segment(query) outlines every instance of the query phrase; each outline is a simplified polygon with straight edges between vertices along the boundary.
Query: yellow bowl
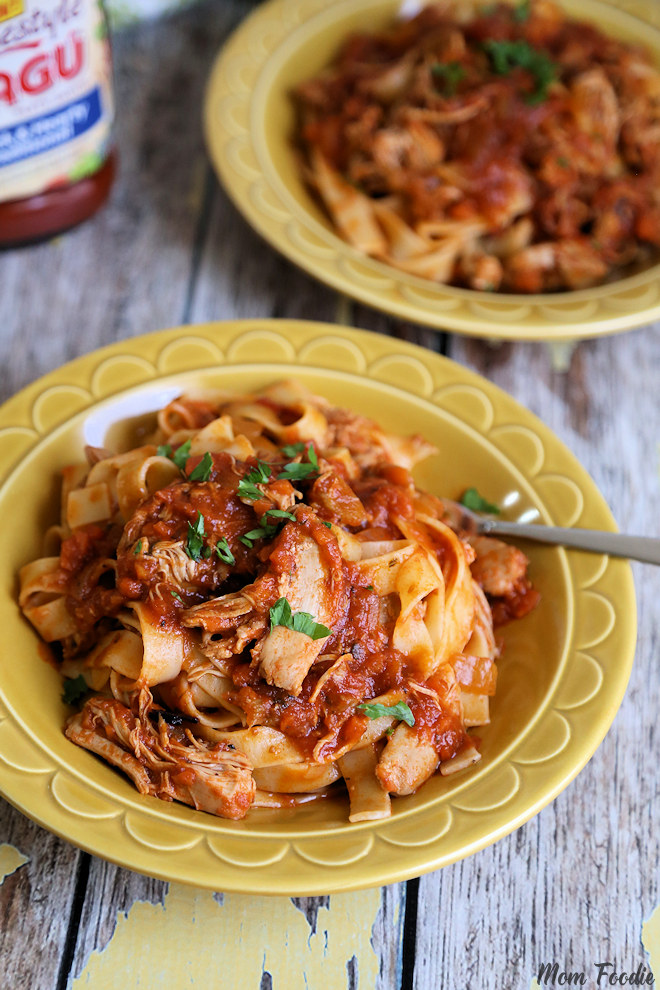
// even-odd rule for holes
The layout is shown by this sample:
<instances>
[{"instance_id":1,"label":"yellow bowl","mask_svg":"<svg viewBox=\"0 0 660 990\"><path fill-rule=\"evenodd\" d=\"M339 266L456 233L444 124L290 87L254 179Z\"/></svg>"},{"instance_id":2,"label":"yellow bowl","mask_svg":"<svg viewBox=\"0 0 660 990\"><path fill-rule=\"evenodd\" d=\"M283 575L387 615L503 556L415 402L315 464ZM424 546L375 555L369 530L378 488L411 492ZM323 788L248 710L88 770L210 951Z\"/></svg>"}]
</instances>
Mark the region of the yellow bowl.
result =
<instances>
[{"instance_id":1,"label":"yellow bowl","mask_svg":"<svg viewBox=\"0 0 660 990\"><path fill-rule=\"evenodd\" d=\"M215 386L239 391L292 375L335 402L368 414L396 433L422 432L441 451L418 470L418 482L428 489L455 496L470 485L506 507L508 517L613 530L615 525L604 500L573 456L540 421L492 384L451 361L395 339L332 325L287 321L257 320L183 327L124 341L80 358L29 386L0 409L0 514L6 522L0 559L0 626L4 633L0 674L0 793L35 821L90 852L149 875L227 891L297 895L328 893L400 881L455 861L510 833L554 798L582 768L606 734L626 689L635 646L635 596L629 564L604 557L540 546L530 548L531 574L543 597L537 611L503 629L506 645L489 727L480 730L482 761L473 769L447 778L435 777L414 796L394 800L391 820L350 825L347 800L340 796L288 811L253 810L243 822L233 822L138 794L125 777L65 738L61 729L70 710L62 704L59 672L45 662L37 637L16 605L18 568L40 554L43 534L58 512L58 470L82 457L82 444L100 445L123 424L161 407L185 388Z\"/></svg>"},{"instance_id":2,"label":"yellow bowl","mask_svg":"<svg viewBox=\"0 0 660 990\"><path fill-rule=\"evenodd\" d=\"M301 180L291 144L295 116L289 95L294 85L315 74L331 60L341 41L354 30L376 30L393 20L401 2L395 0L268 0L246 19L220 52L209 81L205 107L206 139L213 165L231 198L253 228L292 262L337 290L396 317L476 336L517 340L555 340L583 338L618 332L651 322L660 316L660 264L603 286L577 291L535 295L494 294L441 285L407 274L368 257L341 240ZM592 21L617 38L640 42L650 49L660 65L660 7L648 0L564 0L569 16Z\"/></svg>"}]
</instances>

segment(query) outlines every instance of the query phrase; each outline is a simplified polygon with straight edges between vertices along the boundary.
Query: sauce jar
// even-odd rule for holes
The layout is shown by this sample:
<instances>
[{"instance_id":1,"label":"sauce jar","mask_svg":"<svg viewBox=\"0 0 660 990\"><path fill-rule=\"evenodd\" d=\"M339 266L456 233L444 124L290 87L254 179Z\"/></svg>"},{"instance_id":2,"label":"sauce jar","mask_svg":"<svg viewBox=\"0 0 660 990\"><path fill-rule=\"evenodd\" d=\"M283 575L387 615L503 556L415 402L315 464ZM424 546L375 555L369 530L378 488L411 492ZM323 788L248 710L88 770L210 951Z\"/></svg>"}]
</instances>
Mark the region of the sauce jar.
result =
<instances>
[{"instance_id":1,"label":"sauce jar","mask_svg":"<svg viewBox=\"0 0 660 990\"><path fill-rule=\"evenodd\" d=\"M109 142L114 111L111 56L106 17L101 0L0 0L0 247L17 245L53 236L89 218L106 200L114 178L115 159Z\"/></svg>"}]
</instances>

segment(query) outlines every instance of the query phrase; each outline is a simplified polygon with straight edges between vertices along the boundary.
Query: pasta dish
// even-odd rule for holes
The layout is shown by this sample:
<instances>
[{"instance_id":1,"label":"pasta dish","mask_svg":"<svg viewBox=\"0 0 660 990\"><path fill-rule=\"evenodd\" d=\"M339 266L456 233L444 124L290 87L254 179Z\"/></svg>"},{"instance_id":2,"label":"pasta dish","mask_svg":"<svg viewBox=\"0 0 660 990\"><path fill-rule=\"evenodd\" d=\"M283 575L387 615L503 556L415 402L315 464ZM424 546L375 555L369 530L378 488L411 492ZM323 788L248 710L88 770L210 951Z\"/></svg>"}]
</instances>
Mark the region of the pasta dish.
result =
<instances>
[{"instance_id":1,"label":"pasta dish","mask_svg":"<svg viewBox=\"0 0 660 990\"><path fill-rule=\"evenodd\" d=\"M594 26L570 19L550 0L477 5L446 0L423 8L418 15L382 31L350 35L328 69L299 85L293 94L298 117L295 139L300 152L302 174L341 236L360 251L413 275L478 290L524 293L579 289L602 283L656 259L660 239L660 73L644 49L607 36Z\"/></svg>"},{"instance_id":2,"label":"pasta dish","mask_svg":"<svg viewBox=\"0 0 660 990\"><path fill-rule=\"evenodd\" d=\"M160 411L150 441L121 453L87 447L86 462L63 469L60 522L47 533L47 555L25 565L20 574L20 607L44 640L57 650L67 704L82 704L66 722L66 737L126 773L140 792L237 820L253 808L283 808L325 796L337 780L346 783L352 822L388 817L391 797L413 793L435 773L450 774L479 761L479 742L467 730L488 723L499 651L494 625L526 614L539 599L528 579L526 558L519 549L469 532L459 505L415 488L410 469L435 449L419 436L403 438L387 434L375 423L312 394L295 382L280 382L252 395L180 396Z\"/></svg>"}]
</instances>

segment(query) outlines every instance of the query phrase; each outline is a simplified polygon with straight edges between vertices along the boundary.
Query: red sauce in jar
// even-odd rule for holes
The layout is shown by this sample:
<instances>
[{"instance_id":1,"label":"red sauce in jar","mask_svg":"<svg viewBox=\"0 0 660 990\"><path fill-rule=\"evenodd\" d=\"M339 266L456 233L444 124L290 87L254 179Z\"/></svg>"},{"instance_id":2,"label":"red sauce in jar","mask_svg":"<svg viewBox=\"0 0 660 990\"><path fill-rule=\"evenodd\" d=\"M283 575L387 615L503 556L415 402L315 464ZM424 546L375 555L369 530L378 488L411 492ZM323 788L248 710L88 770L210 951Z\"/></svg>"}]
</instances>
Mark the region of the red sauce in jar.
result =
<instances>
[{"instance_id":1,"label":"red sauce in jar","mask_svg":"<svg viewBox=\"0 0 660 990\"><path fill-rule=\"evenodd\" d=\"M46 238L75 226L95 213L108 197L115 173L115 158L110 146L114 107L111 57L103 4L94 0L15 0L0 5L0 247L14 246Z\"/></svg>"},{"instance_id":2,"label":"red sauce in jar","mask_svg":"<svg viewBox=\"0 0 660 990\"><path fill-rule=\"evenodd\" d=\"M112 152L100 169L93 175L82 179L77 183L46 191L24 199L12 200L0 204L0 247L19 246L54 236L82 223L102 207L108 198L116 174L116 155Z\"/></svg>"}]
</instances>

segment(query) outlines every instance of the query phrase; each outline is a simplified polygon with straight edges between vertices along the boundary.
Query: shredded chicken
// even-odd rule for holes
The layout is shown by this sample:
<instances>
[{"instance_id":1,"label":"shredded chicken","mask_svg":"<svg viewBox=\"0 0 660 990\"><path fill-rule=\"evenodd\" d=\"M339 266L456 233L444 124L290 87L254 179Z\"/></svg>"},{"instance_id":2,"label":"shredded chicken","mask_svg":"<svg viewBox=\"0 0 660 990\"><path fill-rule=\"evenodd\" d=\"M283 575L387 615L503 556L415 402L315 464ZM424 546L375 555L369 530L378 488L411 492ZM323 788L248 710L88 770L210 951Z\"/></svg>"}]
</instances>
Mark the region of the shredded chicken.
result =
<instances>
[{"instance_id":1,"label":"shredded chicken","mask_svg":"<svg viewBox=\"0 0 660 990\"><path fill-rule=\"evenodd\" d=\"M239 819L245 816L254 798L255 788L251 767L245 756L224 742L211 746L189 733L169 726L154 710L155 724L148 717L137 718L130 710L117 701L93 697L67 724L66 735L77 744L99 755L128 775L140 792L167 800L178 800L197 808L229 819Z\"/></svg>"},{"instance_id":2,"label":"shredded chicken","mask_svg":"<svg viewBox=\"0 0 660 990\"><path fill-rule=\"evenodd\" d=\"M124 772L141 793L237 820L252 807L287 807L324 794L342 775L348 786L352 822L388 816L391 795L412 794L433 772L454 773L479 757L467 728L488 723L489 699L496 687L494 624L524 615L539 600L527 578L527 561L517 549L471 534L462 507L417 489L410 469L436 448L422 438L391 435L360 413L338 408L293 382L279 382L252 396L178 397L160 412L154 442L122 455L95 448L84 465L70 465L63 473L62 506L74 490L80 514L62 513L60 553L30 562L21 569L19 604L44 640L61 646L66 702L85 702L66 724L66 737ZM91 505L97 519L99 490L107 517L98 524L84 522ZM450 33L441 42L456 51L460 44ZM488 272L488 256L470 259Z\"/></svg>"},{"instance_id":3,"label":"shredded chicken","mask_svg":"<svg viewBox=\"0 0 660 990\"><path fill-rule=\"evenodd\" d=\"M649 52L570 17L553 0L467 5L457 1L424 4L418 14L377 32L350 35L321 75L299 85L294 95L299 117L298 138L305 160L305 178L319 196L336 228L354 247L407 272L438 282L448 282L482 291L544 292L593 286L655 258L660 241L660 73ZM344 218L350 199L350 225ZM343 200L331 191L342 188Z\"/></svg>"}]
</instances>

